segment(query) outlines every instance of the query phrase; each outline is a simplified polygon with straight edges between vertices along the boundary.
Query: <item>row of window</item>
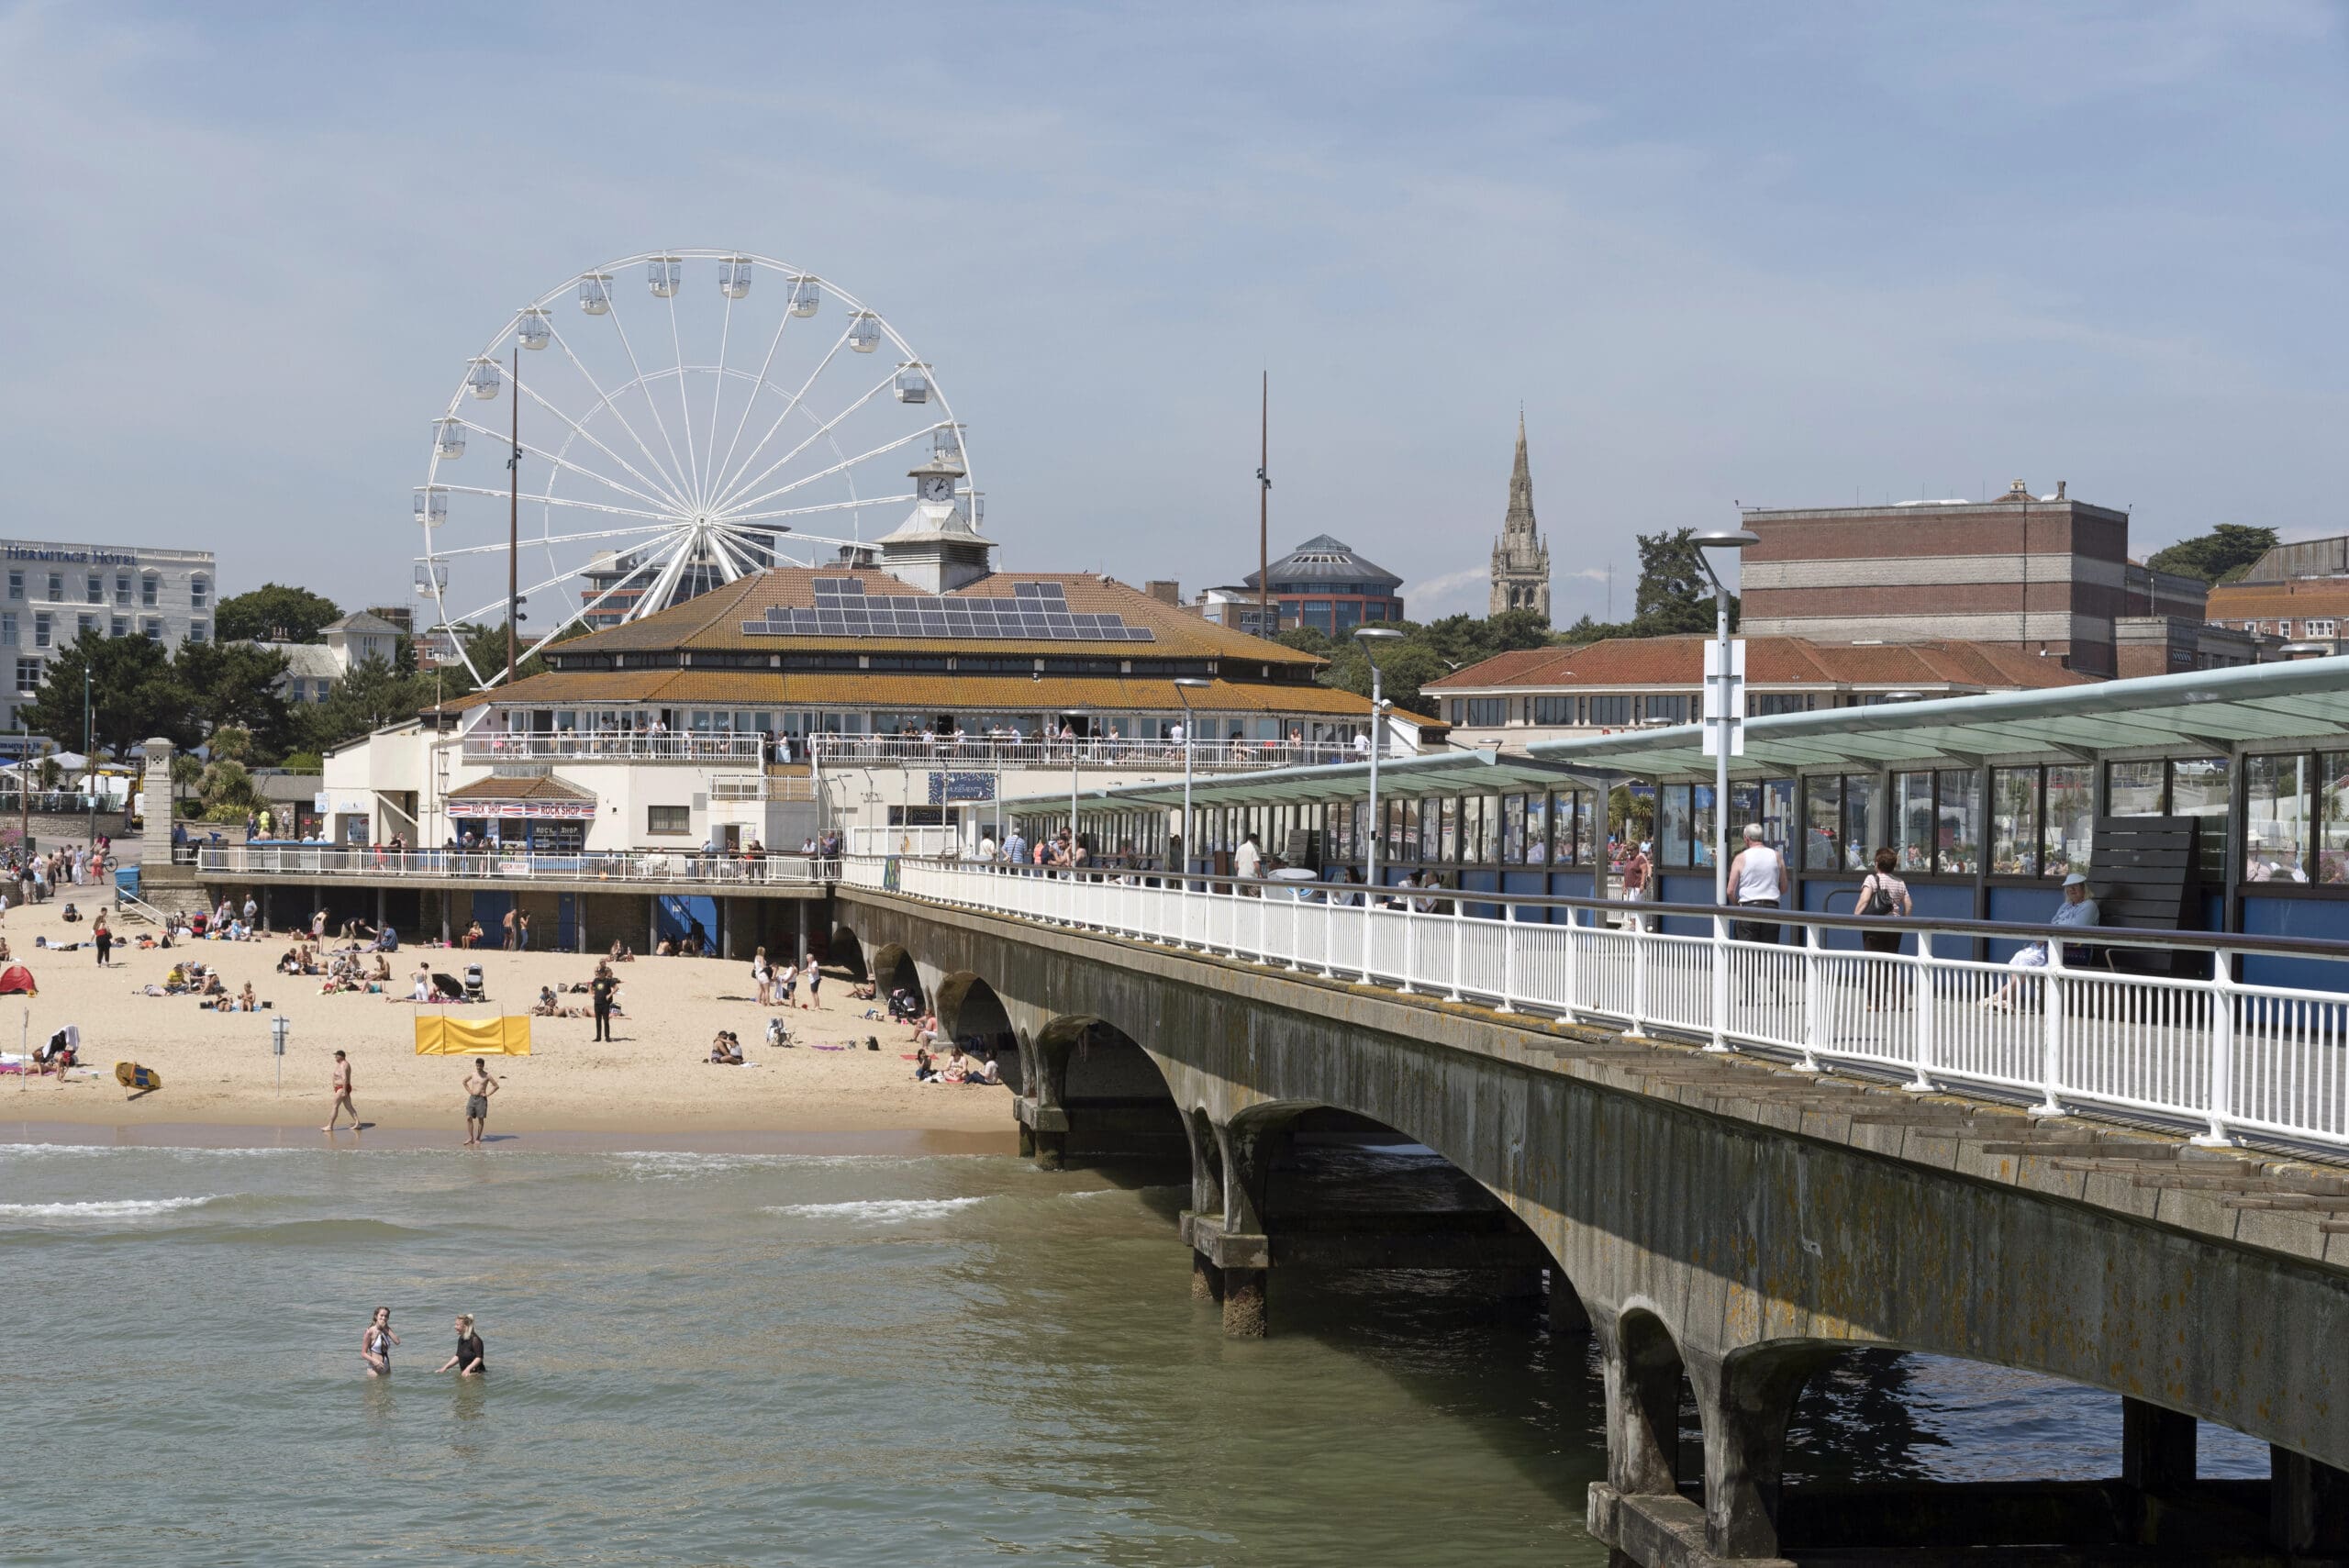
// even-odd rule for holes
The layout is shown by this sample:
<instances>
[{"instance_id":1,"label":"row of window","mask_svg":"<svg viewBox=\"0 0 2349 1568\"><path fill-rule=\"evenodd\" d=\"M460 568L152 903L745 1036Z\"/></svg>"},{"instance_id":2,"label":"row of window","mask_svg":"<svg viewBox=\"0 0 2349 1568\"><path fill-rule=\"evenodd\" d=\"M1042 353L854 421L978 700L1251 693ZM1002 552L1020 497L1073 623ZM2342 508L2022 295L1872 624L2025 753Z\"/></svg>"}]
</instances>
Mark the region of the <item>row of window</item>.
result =
<instances>
[{"instance_id":1,"label":"row of window","mask_svg":"<svg viewBox=\"0 0 2349 1568\"><path fill-rule=\"evenodd\" d=\"M1293 602L1297 623L1331 636L1341 635L1361 624L1404 618L1401 600L1373 598L1369 599L1311 599Z\"/></svg>"},{"instance_id":2,"label":"row of window","mask_svg":"<svg viewBox=\"0 0 2349 1568\"><path fill-rule=\"evenodd\" d=\"M2333 617L2310 617L2299 620L2299 635L2305 638L2329 639L2338 637L2338 619ZM2240 623L2242 630L2253 633L2262 633L2289 638L2295 635L2295 621L2289 618L2273 620L2246 620Z\"/></svg>"},{"instance_id":3,"label":"row of window","mask_svg":"<svg viewBox=\"0 0 2349 1568\"><path fill-rule=\"evenodd\" d=\"M112 603L120 607L132 607L135 590L139 606L152 608L160 605L161 574L150 569L135 575L130 571L117 571L112 577ZM23 569L10 569L7 573L8 599L22 601L31 586L43 585L47 591L40 596L50 602L66 602L69 574L61 572L29 574ZM82 590L83 601L94 606L107 604L107 577L103 572L84 573L74 585ZM195 573L189 578L190 604L196 609L208 608L209 581L205 575Z\"/></svg>"},{"instance_id":4,"label":"row of window","mask_svg":"<svg viewBox=\"0 0 2349 1568\"><path fill-rule=\"evenodd\" d=\"M1170 740L1181 722L1181 715L1072 715L1031 710L994 713L934 710L852 712L632 708L606 710L514 709L502 713L510 732L549 734L649 732L657 719L674 732L704 735L800 736L817 734L882 736L960 733L975 738L1016 732L1031 738L1069 725L1092 738ZM1202 745L1218 740L1284 741L1293 739L1316 744L1350 744L1361 726L1355 721L1254 715L1236 717L1201 714L1193 740Z\"/></svg>"},{"instance_id":5,"label":"row of window","mask_svg":"<svg viewBox=\"0 0 2349 1568\"><path fill-rule=\"evenodd\" d=\"M39 610L31 615L31 647L44 649L58 645L61 615ZM16 611L0 611L0 646L21 646L19 617ZM148 617L137 619L137 633L151 640L161 640L165 634L161 617ZM132 635L133 620L129 616L113 615L106 623L106 635L117 638ZM73 617L75 636L100 629L99 617L85 614ZM191 621L186 640L200 643L207 641L209 627L206 621Z\"/></svg>"},{"instance_id":6,"label":"row of window","mask_svg":"<svg viewBox=\"0 0 2349 1568\"><path fill-rule=\"evenodd\" d=\"M1688 723L1695 711L1694 697L1679 694L1583 695L1550 695L1518 699L1503 696L1453 698L1450 702L1450 722L1456 726L1496 728L1520 721L1538 727L1578 727L1620 728L1643 723L1675 724ZM1817 702L1815 695L1800 693L1750 693L1747 712L1753 717L1810 711Z\"/></svg>"}]
</instances>

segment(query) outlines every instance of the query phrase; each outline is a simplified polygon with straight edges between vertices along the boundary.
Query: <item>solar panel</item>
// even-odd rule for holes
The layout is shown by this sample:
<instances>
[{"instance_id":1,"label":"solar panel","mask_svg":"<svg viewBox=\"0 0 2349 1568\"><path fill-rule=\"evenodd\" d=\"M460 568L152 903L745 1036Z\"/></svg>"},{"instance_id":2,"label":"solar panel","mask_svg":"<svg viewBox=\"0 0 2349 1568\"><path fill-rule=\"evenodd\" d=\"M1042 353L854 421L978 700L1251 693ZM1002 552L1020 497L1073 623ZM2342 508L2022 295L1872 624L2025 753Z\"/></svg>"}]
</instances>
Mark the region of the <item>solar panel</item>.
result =
<instances>
[{"instance_id":1,"label":"solar panel","mask_svg":"<svg viewBox=\"0 0 2349 1568\"><path fill-rule=\"evenodd\" d=\"M1067 640L1145 642L1155 640L1151 628L1127 625L1118 613L1071 612L1062 584L1055 583L1015 583L1010 595L868 595L862 578L818 578L812 584L816 606L771 606L762 617L740 623L745 635L884 637L970 639Z\"/></svg>"}]
</instances>

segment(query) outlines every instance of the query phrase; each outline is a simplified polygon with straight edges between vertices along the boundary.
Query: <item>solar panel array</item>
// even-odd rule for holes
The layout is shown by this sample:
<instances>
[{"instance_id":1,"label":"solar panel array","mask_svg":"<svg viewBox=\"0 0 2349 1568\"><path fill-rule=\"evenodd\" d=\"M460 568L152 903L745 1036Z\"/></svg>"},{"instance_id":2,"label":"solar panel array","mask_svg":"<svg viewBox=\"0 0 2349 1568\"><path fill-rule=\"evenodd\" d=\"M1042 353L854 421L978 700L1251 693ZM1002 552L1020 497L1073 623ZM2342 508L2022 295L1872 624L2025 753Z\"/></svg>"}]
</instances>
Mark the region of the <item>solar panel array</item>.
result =
<instances>
[{"instance_id":1,"label":"solar panel array","mask_svg":"<svg viewBox=\"0 0 2349 1568\"><path fill-rule=\"evenodd\" d=\"M1076 613L1069 609L1062 584L1052 583L1018 583L1011 596L898 595L867 595L862 578L818 578L813 584L815 607L771 606L763 617L740 623L745 635L910 638L959 640L998 639L1105 642L1150 642L1155 635L1149 628L1127 625L1117 613Z\"/></svg>"}]
</instances>

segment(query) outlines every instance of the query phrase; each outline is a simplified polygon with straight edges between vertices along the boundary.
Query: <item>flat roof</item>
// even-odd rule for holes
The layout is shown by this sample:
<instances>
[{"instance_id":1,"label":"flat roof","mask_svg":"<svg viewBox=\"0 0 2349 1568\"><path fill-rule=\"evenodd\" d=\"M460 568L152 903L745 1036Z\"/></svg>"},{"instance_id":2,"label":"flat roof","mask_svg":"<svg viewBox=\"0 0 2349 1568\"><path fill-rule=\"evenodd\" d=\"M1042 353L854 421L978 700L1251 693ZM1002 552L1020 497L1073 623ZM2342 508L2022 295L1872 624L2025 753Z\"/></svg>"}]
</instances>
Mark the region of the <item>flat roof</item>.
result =
<instances>
[{"instance_id":1,"label":"flat roof","mask_svg":"<svg viewBox=\"0 0 2349 1568\"><path fill-rule=\"evenodd\" d=\"M1580 769L1520 757L1503 757L1492 749L1451 751L1379 761L1376 784L1382 797L1409 798L1591 784ZM1266 770L1252 773L1194 777L1189 793L1194 807L1337 802L1368 797L1372 765L1366 761ZM1179 781L1118 786L1078 793L1079 816L1097 816L1134 809L1181 807L1185 787ZM1005 810L1066 810L1070 797L1065 791L1002 801Z\"/></svg>"},{"instance_id":2,"label":"flat roof","mask_svg":"<svg viewBox=\"0 0 2349 1568\"><path fill-rule=\"evenodd\" d=\"M2289 740L2320 740L2349 732L2349 658L2332 657L2127 679L2053 690L2002 692L1943 699L1753 717L1743 722L1744 753L1730 760L1732 776L1745 777L1842 766L1869 770L1885 765L2065 755L2084 762L2110 751L2159 747L2223 754L2236 746ZM1712 777L1715 764L1702 751L1704 725L1689 724L1652 730L1531 742L1528 754L1558 765L1625 773L1645 779Z\"/></svg>"}]
</instances>

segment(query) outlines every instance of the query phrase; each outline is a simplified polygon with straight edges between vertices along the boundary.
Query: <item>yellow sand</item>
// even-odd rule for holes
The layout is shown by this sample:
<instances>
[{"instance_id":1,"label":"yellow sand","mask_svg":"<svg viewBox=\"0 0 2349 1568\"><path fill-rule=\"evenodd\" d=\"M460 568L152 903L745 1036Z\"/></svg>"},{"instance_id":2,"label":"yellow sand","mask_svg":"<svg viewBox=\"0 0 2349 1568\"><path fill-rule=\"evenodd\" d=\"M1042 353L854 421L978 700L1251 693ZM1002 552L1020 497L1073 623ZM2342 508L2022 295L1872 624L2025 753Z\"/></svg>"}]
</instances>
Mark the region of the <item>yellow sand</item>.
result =
<instances>
[{"instance_id":1,"label":"yellow sand","mask_svg":"<svg viewBox=\"0 0 2349 1568\"><path fill-rule=\"evenodd\" d=\"M97 968L87 923L64 923L62 897L0 917L0 934L39 983L38 997L0 996L0 1050L18 1051L28 1019L34 1046L68 1022L81 1026L83 1064L101 1069L101 1078L0 1077L0 1121L323 1126L333 1050L347 1051L353 1065L356 1106L370 1124L462 1130L466 1059L414 1055L415 1004L366 994L319 995L319 979L275 973L290 939L115 949L113 967ZM614 1042L595 1042L592 1018L532 1018L533 1055L490 1060L502 1088L492 1103L492 1131L923 1130L1006 1132L1013 1126L1008 1089L919 1084L911 1079L912 1029L861 1016L873 1004L851 1001L843 975L827 973L820 1010L786 1009L796 1045L771 1049L746 961L642 958L615 966L625 1016L614 1019ZM590 979L592 956L406 948L391 956L396 994L407 995L417 963L460 977L470 961L481 963L492 1005L448 1008L454 1017L528 1012L541 988ZM250 1014L205 1011L193 996L145 996L183 957L217 966L233 995L249 981L273 1009ZM113 1080L115 1063L129 1060L160 1071L164 1088L132 1101ZM705 1061L718 1029L735 1031L752 1067L715 1067ZM270 1042L272 1019L283 1015L293 1024L280 1095ZM37 936L85 944L72 953L35 949ZM98 889L73 889L73 901L91 910ZM152 927L117 925L117 937L152 934ZM587 995L562 992L562 1002L585 1008ZM813 1049L854 1040L852 1051Z\"/></svg>"}]
</instances>

